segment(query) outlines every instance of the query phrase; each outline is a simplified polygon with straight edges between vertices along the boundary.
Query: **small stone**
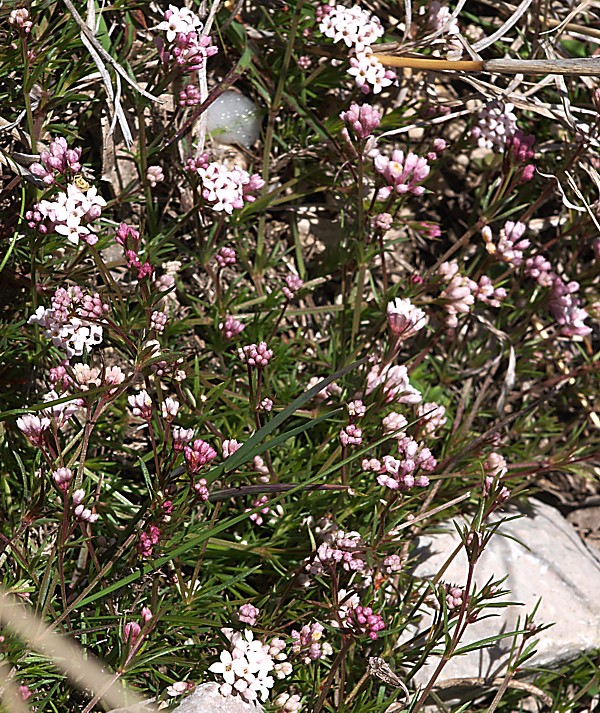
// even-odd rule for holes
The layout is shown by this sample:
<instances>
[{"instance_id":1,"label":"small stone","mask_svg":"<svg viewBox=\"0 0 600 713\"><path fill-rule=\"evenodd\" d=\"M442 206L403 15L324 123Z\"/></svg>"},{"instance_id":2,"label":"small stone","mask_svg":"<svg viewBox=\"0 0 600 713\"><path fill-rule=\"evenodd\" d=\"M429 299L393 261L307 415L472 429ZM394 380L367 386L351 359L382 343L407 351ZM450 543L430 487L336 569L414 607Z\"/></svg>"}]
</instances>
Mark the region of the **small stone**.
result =
<instances>
[{"instance_id":1,"label":"small stone","mask_svg":"<svg viewBox=\"0 0 600 713\"><path fill-rule=\"evenodd\" d=\"M226 91L217 98L207 109L207 128L214 139L225 144L239 144L249 149L257 141L260 131L259 111L256 105L249 97L234 91Z\"/></svg>"},{"instance_id":2,"label":"small stone","mask_svg":"<svg viewBox=\"0 0 600 713\"><path fill-rule=\"evenodd\" d=\"M224 696L220 693L218 683L210 682L197 686L192 694L185 698L179 706L174 709L173 713L264 713L264 709L258 704L254 705L246 702L238 696Z\"/></svg>"}]
</instances>

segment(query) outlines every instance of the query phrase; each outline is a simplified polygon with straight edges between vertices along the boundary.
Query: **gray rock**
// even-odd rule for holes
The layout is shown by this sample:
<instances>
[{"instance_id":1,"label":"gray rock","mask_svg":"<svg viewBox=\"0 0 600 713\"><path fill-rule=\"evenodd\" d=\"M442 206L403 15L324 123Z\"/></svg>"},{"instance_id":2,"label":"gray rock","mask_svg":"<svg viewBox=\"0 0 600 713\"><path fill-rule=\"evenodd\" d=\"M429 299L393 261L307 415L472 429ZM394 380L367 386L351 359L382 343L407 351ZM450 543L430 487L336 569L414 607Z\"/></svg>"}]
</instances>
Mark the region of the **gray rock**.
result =
<instances>
[{"instance_id":1,"label":"gray rock","mask_svg":"<svg viewBox=\"0 0 600 713\"><path fill-rule=\"evenodd\" d=\"M220 694L218 684L211 682L198 685L193 693L184 699L182 703L172 712L175 713L264 713L264 709L259 704L255 705L248 704L239 697L235 696L224 696Z\"/></svg>"},{"instance_id":2,"label":"gray rock","mask_svg":"<svg viewBox=\"0 0 600 713\"><path fill-rule=\"evenodd\" d=\"M469 625L459 646L517 629L517 618L522 622L542 598L534 620L537 625L553 623L551 627L535 635L537 643L535 655L527 662L527 666L554 667L583 653L600 648L600 557L586 547L574 529L558 511L547 505L533 500L531 511L521 518L502 524L477 563L475 571L476 584L480 587L492 578L499 579L508 574L503 587L512 591L504 600L520 603L505 608L492 610L498 615ZM449 660L439 681L456 678L493 677L503 674L512 640L510 636L487 649L472 652ZM447 532L419 538L415 576L429 578L437 574L460 540L450 523ZM466 585L467 562L464 548L443 575L444 581L462 586ZM439 660L431 657L413 680L423 686L429 679ZM428 621L423 621L419 626L420 630L427 631ZM513 515L519 511L509 510L504 515Z\"/></svg>"}]
</instances>

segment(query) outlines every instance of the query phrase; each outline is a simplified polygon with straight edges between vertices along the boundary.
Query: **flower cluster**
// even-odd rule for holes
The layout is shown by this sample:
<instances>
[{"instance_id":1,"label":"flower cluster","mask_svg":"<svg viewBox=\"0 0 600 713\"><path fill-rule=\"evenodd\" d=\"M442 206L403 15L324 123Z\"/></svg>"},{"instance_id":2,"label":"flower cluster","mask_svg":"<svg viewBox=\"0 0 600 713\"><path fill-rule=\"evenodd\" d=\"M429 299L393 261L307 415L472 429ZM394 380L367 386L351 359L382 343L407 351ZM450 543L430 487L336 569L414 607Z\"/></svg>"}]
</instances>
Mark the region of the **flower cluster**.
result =
<instances>
[{"instance_id":1,"label":"flower cluster","mask_svg":"<svg viewBox=\"0 0 600 713\"><path fill-rule=\"evenodd\" d=\"M381 118L380 112L368 104L359 105L353 102L348 110L340 113L340 118L356 136L359 139L367 139L380 124ZM349 138L348 130L344 129L346 138Z\"/></svg>"},{"instance_id":2,"label":"flower cluster","mask_svg":"<svg viewBox=\"0 0 600 713\"><path fill-rule=\"evenodd\" d=\"M183 89L179 93L178 103L180 107L195 106L201 103L201 96L199 88L194 84L190 83Z\"/></svg>"},{"instance_id":3,"label":"flower cluster","mask_svg":"<svg viewBox=\"0 0 600 713\"><path fill-rule=\"evenodd\" d=\"M507 140L515 134L517 127L517 118L513 111L515 105L508 103L494 102L483 107L479 115L478 123L472 130L473 137L477 139L479 146L490 149L497 148L502 149L506 146Z\"/></svg>"},{"instance_id":4,"label":"flower cluster","mask_svg":"<svg viewBox=\"0 0 600 713\"><path fill-rule=\"evenodd\" d=\"M215 211L232 214L233 210L242 208L245 202L252 202L256 199L256 195L265 185L264 180L256 174L251 175L243 169L237 166L230 169L220 162L208 162L208 157L204 153L201 157L188 161L187 170L200 176L203 197Z\"/></svg>"},{"instance_id":5,"label":"flower cluster","mask_svg":"<svg viewBox=\"0 0 600 713\"><path fill-rule=\"evenodd\" d=\"M52 341L54 346L64 350L69 358L73 356L80 356L86 352L90 352L93 346L100 344L103 338L103 328L98 322L109 309L108 305L102 302L101 297L96 293L90 295L83 292L78 286L66 288L58 288L52 299L50 308L39 307L34 314L29 317L28 324L39 324L44 330L44 336Z\"/></svg>"},{"instance_id":6,"label":"flower cluster","mask_svg":"<svg viewBox=\"0 0 600 713\"><path fill-rule=\"evenodd\" d=\"M115 236L116 242L123 247L124 253L128 267L132 270L136 270L138 280L141 280L152 275L153 271L153 267L147 259L144 263L140 258L142 251L142 242L138 231L122 222L118 227ZM168 289L174 285L174 280L173 276L163 275L160 287Z\"/></svg>"},{"instance_id":7,"label":"flower cluster","mask_svg":"<svg viewBox=\"0 0 600 713\"><path fill-rule=\"evenodd\" d=\"M156 28L166 32L167 41L172 42L175 40L178 34L186 34L201 29L202 25L200 18L189 9L185 7L179 8L170 4L168 9L164 14L164 20Z\"/></svg>"},{"instance_id":8,"label":"flower cluster","mask_svg":"<svg viewBox=\"0 0 600 713\"><path fill-rule=\"evenodd\" d=\"M486 244L486 251L500 260L516 267L522 264L524 251L530 246L530 240L522 238L527 226L521 222L507 221L500 233L500 237L497 244L493 242L493 235L489 226L485 226L482 230L482 236Z\"/></svg>"},{"instance_id":9,"label":"flower cluster","mask_svg":"<svg viewBox=\"0 0 600 713\"><path fill-rule=\"evenodd\" d=\"M86 496L85 490L79 489L74 491L72 498L74 509L73 511L76 519L82 522L95 523L98 519L98 514L91 511L91 509L87 508L82 504Z\"/></svg>"},{"instance_id":10,"label":"flower cluster","mask_svg":"<svg viewBox=\"0 0 600 713\"><path fill-rule=\"evenodd\" d=\"M364 459L362 463L363 471L378 473L377 480L378 484L393 490L407 491L415 487L427 487L430 479L424 475L417 475L420 469L429 472L435 469L437 462L428 448L424 447L409 437L404 435L398 440L399 459L391 455L384 455L381 461L375 458Z\"/></svg>"},{"instance_id":11,"label":"flower cluster","mask_svg":"<svg viewBox=\"0 0 600 713\"><path fill-rule=\"evenodd\" d=\"M371 50L371 45L384 34L384 30L378 18L356 5L350 8L346 8L340 5L325 4L317 8L317 17L319 21L319 30L335 43L344 42L351 50L349 75L354 76L357 84L365 94L371 91L377 94L384 88L390 86L396 78L396 74L392 71L385 68L373 54Z\"/></svg>"},{"instance_id":12,"label":"flower cluster","mask_svg":"<svg viewBox=\"0 0 600 713\"><path fill-rule=\"evenodd\" d=\"M424 311L413 305L409 299L403 299L397 298L387 304L387 318L391 333L399 339L404 340L413 336L427 324L427 316Z\"/></svg>"},{"instance_id":13,"label":"flower cluster","mask_svg":"<svg viewBox=\"0 0 600 713\"><path fill-rule=\"evenodd\" d=\"M245 326L244 324L231 315L228 315L225 320L225 322L219 324L219 328L224 338L228 340L234 339L237 336L244 330Z\"/></svg>"},{"instance_id":14,"label":"flower cluster","mask_svg":"<svg viewBox=\"0 0 600 713\"><path fill-rule=\"evenodd\" d=\"M252 508L246 508L244 512L251 512L255 508L261 508L256 512L250 513L249 519L258 526L262 525L264 521L262 515L270 514L271 508L267 505L268 501L268 497L264 495L252 501Z\"/></svg>"},{"instance_id":15,"label":"flower cluster","mask_svg":"<svg viewBox=\"0 0 600 713\"><path fill-rule=\"evenodd\" d=\"M238 620L251 626L255 625L260 612L258 608L253 605L249 603L245 603L247 604L242 605L238 611Z\"/></svg>"},{"instance_id":16,"label":"flower cluster","mask_svg":"<svg viewBox=\"0 0 600 713\"><path fill-rule=\"evenodd\" d=\"M418 405L416 409L417 415L420 420L419 424L421 433L425 435L434 436L437 430L445 425L447 421L446 415L446 408L442 405L432 402L426 402Z\"/></svg>"},{"instance_id":17,"label":"flower cluster","mask_svg":"<svg viewBox=\"0 0 600 713\"><path fill-rule=\"evenodd\" d=\"M30 16L27 8L19 8L11 11L9 17L8 23L18 28L26 34L30 33L33 23L29 18Z\"/></svg>"},{"instance_id":18,"label":"flower cluster","mask_svg":"<svg viewBox=\"0 0 600 713\"><path fill-rule=\"evenodd\" d=\"M147 532L141 532L139 538L137 546L138 552L143 558L149 558L152 554L154 546L157 545L160 539L160 529L155 524L149 524Z\"/></svg>"},{"instance_id":19,"label":"flower cluster","mask_svg":"<svg viewBox=\"0 0 600 713\"><path fill-rule=\"evenodd\" d=\"M56 174L60 174L65 175L68 171L72 174L78 173L82 167L80 161L82 148L68 149L67 141L62 137L58 137L50 143L48 150L41 151L40 156L40 162L32 163L29 168L32 174L42 179L45 184L52 185L55 181Z\"/></svg>"},{"instance_id":20,"label":"flower cluster","mask_svg":"<svg viewBox=\"0 0 600 713\"><path fill-rule=\"evenodd\" d=\"M341 444L345 447L352 446L357 446L362 444L362 429L353 424L350 424L341 430L339 436Z\"/></svg>"},{"instance_id":21,"label":"flower cluster","mask_svg":"<svg viewBox=\"0 0 600 713\"><path fill-rule=\"evenodd\" d=\"M357 531L345 532L336 528L332 529L324 534L324 540L317 549L315 559L305 567L310 574L320 574L330 568L340 564L343 569L349 572L355 572L368 573L369 568L365 560L365 542Z\"/></svg>"},{"instance_id":22,"label":"flower cluster","mask_svg":"<svg viewBox=\"0 0 600 713\"><path fill-rule=\"evenodd\" d=\"M397 149L393 151L391 159L381 154L374 157L374 169L385 178L387 185L379 189L377 196L377 200L386 200L394 192L401 196L407 193L419 196L425 192L425 188L420 185L429 175L430 168L426 159L409 152L406 156L402 150Z\"/></svg>"},{"instance_id":23,"label":"flower cluster","mask_svg":"<svg viewBox=\"0 0 600 713\"><path fill-rule=\"evenodd\" d=\"M584 337L590 334L592 329L583 322L589 317L587 311L580 306L580 301L576 294L579 290L580 286L578 282L572 281L565 283L561 277L554 275L550 296L549 305L550 311L560 328L560 333L565 336L576 337Z\"/></svg>"},{"instance_id":24,"label":"flower cluster","mask_svg":"<svg viewBox=\"0 0 600 713\"><path fill-rule=\"evenodd\" d=\"M448 315L446 322L449 328L455 328L458 324L458 314L465 314L470 312L475 302L475 294L478 289L478 285L471 278L464 276L460 273L458 264L456 260L449 262L443 262L438 271L447 285L439 297L444 301L444 307Z\"/></svg>"},{"instance_id":25,"label":"flower cluster","mask_svg":"<svg viewBox=\"0 0 600 713\"><path fill-rule=\"evenodd\" d=\"M251 344L238 349L238 356L242 361L250 366L261 368L266 367L273 356L273 351L267 347L266 342L261 342L258 344Z\"/></svg>"},{"instance_id":26,"label":"flower cluster","mask_svg":"<svg viewBox=\"0 0 600 713\"><path fill-rule=\"evenodd\" d=\"M395 411L392 411L382 419L382 424L385 435L390 435L394 438L399 439L405 435L405 430L408 426L408 422L405 416Z\"/></svg>"},{"instance_id":27,"label":"flower cluster","mask_svg":"<svg viewBox=\"0 0 600 713\"><path fill-rule=\"evenodd\" d=\"M183 72L195 72L201 70L205 64L206 59L218 53L218 47L212 44L212 40L210 36L206 35L199 35L194 31L186 33L179 33L175 38L171 50L176 63L179 69Z\"/></svg>"},{"instance_id":28,"label":"flower cluster","mask_svg":"<svg viewBox=\"0 0 600 713\"><path fill-rule=\"evenodd\" d=\"M352 628L358 633L365 634L372 640L378 639L378 632L385 628L385 624L382 616L378 614L374 614L371 607L359 605L349 609L347 615L345 623Z\"/></svg>"},{"instance_id":29,"label":"flower cluster","mask_svg":"<svg viewBox=\"0 0 600 713\"><path fill-rule=\"evenodd\" d=\"M206 442L201 439L196 439L191 446L185 446L183 450L185 459L189 473L194 474L200 471L200 469L213 460L217 455L215 449Z\"/></svg>"},{"instance_id":30,"label":"flower cluster","mask_svg":"<svg viewBox=\"0 0 600 713\"><path fill-rule=\"evenodd\" d=\"M302 279L296 275L292 274L285 277L285 285L282 289L283 293L287 300L292 300L302 287L304 283Z\"/></svg>"},{"instance_id":31,"label":"flower cluster","mask_svg":"<svg viewBox=\"0 0 600 713\"><path fill-rule=\"evenodd\" d=\"M453 610L461 607L463 604L465 593L464 589L452 584L444 584L444 588L446 595L445 600L449 610Z\"/></svg>"},{"instance_id":32,"label":"flower cluster","mask_svg":"<svg viewBox=\"0 0 600 713\"><path fill-rule=\"evenodd\" d=\"M230 651L221 651L220 661L211 665L208 670L222 678L219 689L223 696L228 696L236 693L249 703L259 700L266 701L274 682L273 674L278 678L283 678L291 673L292 669L291 665L285 661L286 656L283 652L286 643L279 639L274 639L267 644L255 639L253 633L247 629L243 633L224 628L223 632L230 642Z\"/></svg>"},{"instance_id":33,"label":"flower cluster","mask_svg":"<svg viewBox=\"0 0 600 713\"><path fill-rule=\"evenodd\" d=\"M290 694L285 692L280 694L274 700L274 704L280 707L281 713L296 713L301 710L302 706L301 701L301 696L298 694Z\"/></svg>"},{"instance_id":34,"label":"flower cluster","mask_svg":"<svg viewBox=\"0 0 600 713\"><path fill-rule=\"evenodd\" d=\"M521 130L517 129L512 136L508 137L506 144L506 148L509 159L516 165L520 175L520 183L524 183L531 180L535 173L535 164L532 162L535 156L533 146L535 142L535 136L531 135L525 135Z\"/></svg>"},{"instance_id":35,"label":"flower cluster","mask_svg":"<svg viewBox=\"0 0 600 713\"><path fill-rule=\"evenodd\" d=\"M422 399L421 393L409 383L408 372L407 368L402 365L387 365L383 366L375 364L367 374L366 394L368 395L374 392L377 388L381 387L386 401L390 402L415 404L419 403Z\"/></svg>"},{"instance_id":36,"label":"flower cluster","mask_svg":"<svg viewBox=\"0 0 600 713\"><path fill-rule=\"evenodd\" d=\"M233 265L237 262L237 257L235 249L227 247L220 248L215 257L217 263L220 268L223 268L229 265Z\"/></svg>"},{"instance_id":37,"label":"flower cluster","mask_svg":"<svg viewBox=\"0 0 600 713\"><path fill-rule=\"evenodd\" d=\"M303 626L300 631L292 630L291 635L293 640L292 647L293 654L300 656L303 663L307 665L326 656L331 655L332 649L329 644L322 642L324 627L320 623L316 622L312 624Z\"/></svg>"},{"instance_id":38,"label":"flower cluster","mask_svg":"<svg viewBox=\"0 0 600 713\"><path fill-rule=\"evenodd\" d=\"M212 45L212 41L209 35L201 35L202 24L198 16L186 7L178 8L170 4L168 9L164 14L164 20L158 24L156 29L166 32L167 42L171 43L171 51L178 67L182 72L192 72L200 70L208 57L215 55L218 51L217 47ZM170 53L163 52L162 58L166 63L170 58Z\"/></svg>"},{"instance_id":39,"label":"flower cluster","mask_svg":"<svg viewBox=\"0 0 600 713\"><path fill-rule=\"evenodd\" d=\"M55 201L43 200L33 206L33 210L26 212L26 219L30 228L36 228L41 234L55 233L65 236L69 241L76 245L82 240L90 245L94 245L99 240L91 228L91 223L100 217L102 209L106 204L105 199L98 195L97 188L93 186L88 188L85 192L73 183L68 185L66 192L61 191L57 196Z\"/></svg>"},{"instance_id":40,"label":"flower cluster","mask_svg":"<svg viewBox=\"0 0 600 713\"><path fill-rule=\"evenodd\" d=\"M16 423L18 428L25 436L29 440L31 444L36 446L41 447L44 441L44 432L50 427L51 421L47 416L40 417L33 414L26 414L23 416L18 418Z\"/></svg>"}]
</instances>

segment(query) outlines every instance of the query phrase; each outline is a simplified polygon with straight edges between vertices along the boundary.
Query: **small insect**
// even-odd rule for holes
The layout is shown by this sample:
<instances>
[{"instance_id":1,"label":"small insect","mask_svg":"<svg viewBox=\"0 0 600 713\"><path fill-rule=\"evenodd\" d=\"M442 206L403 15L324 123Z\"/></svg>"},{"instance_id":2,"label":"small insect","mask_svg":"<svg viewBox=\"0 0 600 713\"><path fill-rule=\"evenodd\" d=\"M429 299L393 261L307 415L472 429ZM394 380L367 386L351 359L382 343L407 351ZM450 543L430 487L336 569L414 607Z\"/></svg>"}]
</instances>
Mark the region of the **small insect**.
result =
<instances>
[{"instance_id":1,"label":"small insect","mask_svg":"<svg viewBox=\"0 0 600 713\"><path fill-rule=\"evenodd\" d=\"M74 184L82 191L87 191L92 185L85 179L81 173L74 174L73 180Z\"/></svg>"},{"instance_id":2,"label":"small insect","mask_svg":"<svg viewBox=\"0 0 600 713\"><path fill-rule=\"evenodd\" d=\"M410 694L404 682L398 677L387 663L381 657L371 657L368 659L369 673L373 676L396 688L401 688L406 697L409 698Z\"/></svg>"}]
</instances>

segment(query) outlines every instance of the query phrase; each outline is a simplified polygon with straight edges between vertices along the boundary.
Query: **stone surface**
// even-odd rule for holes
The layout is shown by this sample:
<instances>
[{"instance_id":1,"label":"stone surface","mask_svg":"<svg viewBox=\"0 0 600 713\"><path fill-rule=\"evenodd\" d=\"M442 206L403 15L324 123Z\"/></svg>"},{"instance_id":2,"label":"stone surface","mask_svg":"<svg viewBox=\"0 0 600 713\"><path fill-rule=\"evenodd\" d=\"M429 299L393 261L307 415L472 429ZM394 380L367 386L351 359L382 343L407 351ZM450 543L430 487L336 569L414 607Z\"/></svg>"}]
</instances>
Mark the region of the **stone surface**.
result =
<instances>
[{"instance_id":1,"label":"stone surface","mask_svg":"<svg viewBox=\"0 0 600 713\"><path fill-rule=\"evenodd\" d=\"M532 612L540 597L541 602L535 617L536 625L555 623L552 627L537 634L537 652L526 666L552 667L600 647L600 557L585 546L574 529L560 513L548 505L532 500L532 508L521 518L502 524L482 555L476 567L476 582L480 587L491 578L497 579L509 575L503 586L512 592L502 600L520 603L501 609L495 609L496 616L476 622L468 627L459 646L516 629L518 620ZM450 659L439 681L453 678L490 677L502 675L512 641L510 637L489 648ZM419 538L415 576L427 578L437 574L460 540L450 523L446 532ZM466 582L467 560L463 549L444 574L444 581L464 586ZM438 661L432 657L415 678L416 683L422 685L427 682ZM420 628L426 632L427 622L422 622ZM509 510L504 515L513 515L519 511Z\"/></svg>"},{"instance_id":2,"label":"stone surface","mask_svg":"<svg viewBox=\"0 0 600 713\"><path fill-rule=\"evenodd\" d=\"M207 129L215 139L222 143L229 144L239 144L249 149L258 139L260 130L260 118L258 109L254 102L248 97L235 91L227 91L222 94L207 108Z\"/></svg>"},{"instance_id":3,"label":"stone surface","mask_svg":"<svg viewBox=\"0 0 600 713\"><path fill-rule=\"evenodd\" d=\"M247 703L237 696L229 696L225 697L220 694L218 684L211 682L197 686L193 693L184 699L178 707L174 709L173 713L264 713L264 709L259 705L252 705Z\"/></svg>"}]
</instances>

